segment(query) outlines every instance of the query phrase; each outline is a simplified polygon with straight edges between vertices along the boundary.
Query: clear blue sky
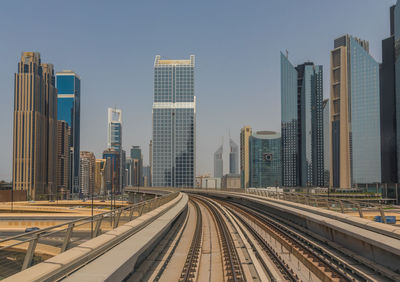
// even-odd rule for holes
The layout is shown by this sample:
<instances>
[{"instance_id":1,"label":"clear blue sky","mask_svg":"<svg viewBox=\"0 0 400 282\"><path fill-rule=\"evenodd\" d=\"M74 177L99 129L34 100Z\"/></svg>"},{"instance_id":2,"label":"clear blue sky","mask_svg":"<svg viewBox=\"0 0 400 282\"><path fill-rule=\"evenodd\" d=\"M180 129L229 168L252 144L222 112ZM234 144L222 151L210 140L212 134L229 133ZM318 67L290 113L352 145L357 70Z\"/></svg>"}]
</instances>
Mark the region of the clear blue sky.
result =
<instances>
[{"instance_id":1,"label":"clear blue sky","mask_svg":"<svg viewBox=\"0 0 400 282\"><path fill-rule=\"evenodd\" d=\"M394 4L395 0L251 0L151 1L80 1L76 0L62 1L47 0L39 1L14 1L3 2L0 11L0 92L2 100L0 107L0 179L10 180L12 159L13 77L22 51L37 51L41 53L42 61L54 64L56 71L71 69L78 73L82 78L81 123L81 150L93 151L99 158L106 145L106 131L107 107L116 106L123 110L123 146L127 150L133 145L142 145L145 165L148 163L148 143L151 137L151 112L153 93L153 65L155 54L168 58L188 58L190 54L196 54L195 88L197 99L197 173L213 172L212 154L221 142L221 137L225 136L225 152L228 152L228 133L238 143L240 130L243 125L250 125L255 130L280 130L280 70L279 51L289 50L289 58L295 65L308 60L324 65L324 96L329 98L329 55L335 38L347 33L370 41L370 51L377 61L381 61L381 40L389 35L389 7ZM228 170L228 162L225 154L224 170Z\"/></svg>"}]
</instances>

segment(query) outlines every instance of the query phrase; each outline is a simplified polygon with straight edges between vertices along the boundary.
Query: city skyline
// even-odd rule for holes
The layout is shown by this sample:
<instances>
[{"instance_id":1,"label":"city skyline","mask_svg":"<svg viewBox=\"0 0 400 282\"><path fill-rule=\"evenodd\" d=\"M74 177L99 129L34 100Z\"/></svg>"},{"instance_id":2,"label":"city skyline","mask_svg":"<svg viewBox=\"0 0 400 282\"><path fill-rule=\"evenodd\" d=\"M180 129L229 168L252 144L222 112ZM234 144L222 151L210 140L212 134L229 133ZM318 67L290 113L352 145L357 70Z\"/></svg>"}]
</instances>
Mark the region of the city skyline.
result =
<instances>
[{"instance_id":1,"label":"city skyline","mask_svg":"<svg viewBox=\"0 0 400 282\"><path fill-rule=\"evenodd\" d=\"M13 86L12 75L16 70L17 58L22 51L39 51L45 60L53 63L56 72L66 69L74 69L82 78L82 109L81 150L93 151L99 158L106 145L106 137L103 127L106 109L115 105L124 111L124 120L129 121L126 125L123 144L137 144L144 148L143 155L148 156L147 145L151 135L151 115L148 111L152 98L152 63L154 55L158 53L165 54L169 57L181 57L192 53L197 56L198 72L196 79L196 91L199 95L198 144L198 150L204 151L204 155L198 155L198 167L197 174L212 173L212 159L208 157L213 152L221 131L230 131L235 142L238 143L240 127L248 123L255 130L269 129L279 131L279 83L274 82L279 76L279 61L277 57L279 50L289 49L289 57L295 65L310 59L329 69L329 52L332 47L332 39L347 33L369 40L372 57L381 63L380 47L381 40L389 36L388 8L396 1L354 1L343 15L343 23L333 28L328 28L330 15L325 19L321 18L305 21L301 31L292 39L285 33L289 25L275 28L283 23L274 17L272 12L288 7L288 3L258 4L243 9L243 21L252 32L244 37L249 44L240 44L232 50L225 50L234 43L234 33L217 37L222 30L229 30L229 25L239 13L241 5L237 3L232 3L232 10L222 17L228 21L211 34L211 46L191 38L179 39L182 44L178 49L175 40L180 36L173 33L164 46L152 41L158 33L157 28L163 30L167 27L147 26L148 37L141 33L141 37L150 39L150 48L145 52L142 45L129 45L127 49L120 46L110 49L110 58L101 62L106 68L99 67L99 53L105 49L94 50L94 47L103 42L97 35L89 45L79 44L72 48L70 43L63 46L66 41L60 39L60 35L54 34L54 43L49 42L41 43L43 37L35 32L36 39L28 34L30 28L22 32L23 36L15 41L10 40L13 33L20 30L20 24L0 33L8 44L1 56L4 63L0 68L0 90L5 98L0 110L2 121L0 129L6 133L0 140L2 147L12 149L12 122ZM300 8L296 2L283 14L287 17L295 15L297 12L312 13L305 10L311 6L315 6L316 11L328 10L331 4L327 3L320 4L315 1L309 1ZM12 156L8 149L0 153L0 179L11 180L11 166ZM133 70L119 78L115 76L104 77L110 73L104 69L117 69L116 65L121 65L121 72L128 68ZM19 4L9 4L2 12L2 23L10 19L10 12L18 10ZM316 20L320 20L321 27L318 38L313 39L307 27L313 24ZM272 19L258 19L261 27L256 27L256 20L251 20L252 15L267 11ZM40 15L56 7L51 5L47 7L34 7L21 11L23 15L32 9ZM277 37L279 42L269 47L262 37L277 36L275 29L280 30L282 34ZM220 23L218 17L223 5L216 3L216 11L211 16L211 24ZM200 12L207 12L201 4L192 4L179 8L191 11L198 8ZM327 72L324 72L324 98L329 97ZM199 34L201 39L205 39L207 31L212 31L208 24L204 30L196 30L195 35ZM129 48L129 61L124 63L116 53L127 53ZM236 116L233 112L244 108L248 113L248 117ZM243 86L230 82L242 75L248 73L241 81ZM74 25L81 23L85 14L79 11ZM67 29L55 21L55 27L46 27L47 32L59 26L62 30ZM234 71L230 70L239 61L243 66L240 70ZM133 80L133 82L120 87L121 79ZM68 10L66 7L64 11L56 16L66 19ZM263 67L255 66L258 58L263 57ZM95 8L96 12L104 13L107 6ZM353 6L361 9L358 15L351 12ZM221 107L228 97L230 105L225 109ZM84 4L81 11L87 11L92 5ZM195 25L202 23L200 17L194 17ZM141 5L139 10L149 11L149 6ZM111 29L106 29L112 40L120 39L111 36ZM161 5L155 12L159 14L165 6ZM241 57L231 61L235 52ZM144 123L140 125L132 121L141 119ZM85 35L92 30L86 28L82 31ZM119 6L115 11L121 14L123 9ZM244 28L237 31L242 35L247 30ZM228 116L224 119L217 119L220 114ZM244 51L250 45L252 54ZM226 75L218 76L220 71L227 71ZM177 20L170 23L174 26L180 24ZM38 19L38 26L46 22ZM299 36L306 39L299 44ZM216 59L222 55L221 64ZM368 19L372 17L375 19L372 24ZM254 48L259 39L261 45ZM115 45L106 44L107 49ZM131 58L135 63L129 65ZM226 155L223 160L228 163ZM265 115L259 114L262 109ZM114 24L122 24L121 20ZM148 164L148 158L143 162ZM170 9L176 8L174 4Z\"/></svg>"}]
</instances>

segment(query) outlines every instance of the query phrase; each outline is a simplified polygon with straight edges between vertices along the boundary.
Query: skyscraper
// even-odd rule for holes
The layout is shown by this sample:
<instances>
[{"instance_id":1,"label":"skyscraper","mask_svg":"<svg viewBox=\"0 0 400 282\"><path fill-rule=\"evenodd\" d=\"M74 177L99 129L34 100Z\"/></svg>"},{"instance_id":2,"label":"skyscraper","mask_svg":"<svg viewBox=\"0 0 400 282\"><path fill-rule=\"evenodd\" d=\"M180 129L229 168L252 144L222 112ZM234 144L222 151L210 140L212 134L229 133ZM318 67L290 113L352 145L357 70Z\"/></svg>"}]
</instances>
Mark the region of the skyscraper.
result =
<instances>
[{"instance_id":1,"label":"skyscraper","mask_svg":"<svg viewBox=\"0 0 400 282\"><path fill-rule=\"evenodd\" d=\"M69 155L70 153L69 172L69 185L70 193L77 194L80 190L80 185L79 181L80 170L79 166L80 162L80 85L81 81L79 76L71 70L66 70L61 72L56 72L56 84L58 92L57 101L58 108L57 119L66 122L70 128Z\"/></svg>"},{"instance_id":2,"label":"skyscraper","mask_svg":"<svg viewBox=\"0 0 400 282\"><path fill-rule=\"evenodd\" d=\"M323 89L323 81L322 66L315 65L311 62L307 62L294 67L290 62L286 56L281 53L281 88L282 128L283 180L283 186L322 186L324 179L323 154L323 120L322 111Z\"/></svg>"},{"instance_id":3,"label":"skyscraper","mask_svg":"<svg viewBox=\"0 0 400 282\"><path fill-rule=\"evenodd\" d=\"M271 187L280 186L282 173L281 164L281 137L279 133L268 131L258 131L252 134L249 139L249 167L250 173L249 182L250 182L249 186L257 188L266 187Z\"/></svg>"},{"instance_id":4,"label":"skyscraper","mask_svg":"<svg viewBox=\"0 0 400 282\"><path fill-rule=\"evenodd\" d=\"M194 74L195 58L192 54L189 60L162 60L158 54L155 59L154 68L154 101L152 109L153 115L153 128L152 133L153 137L152 164L152 186L194 187L195 183L195 165L196 158L195 154L196 144L196 98L194 95Z\"/></svg>"},{"instance_id":5,"label":"skyscraper","mask_svg":"<svg viewBox=\"0 0 400 282\"><path fill-rule=\"evenodd\" d=\"M57 159L56 170L57 188L57 192L58 196L63 199L67 197L70 192L69 186L70 174L70 142L70 128L67 123L68 122L62 121L57 121Z\"/></svg>"},{"instance_id":6,"label":"skyscraper","mask_svg":"<svg viewBox=\"0 0 400 282\"><path fill-rule=\"evenodd\" d=\"M330 145L330 112L329 99L325 99L323 102L323 134L324 144L323 142L324 150L324 187L329 187L330 171L330 149L329 151Z\"/></svg>"},{"instance_id":7,"label":"skyscraper","mask_svg":"<svg viewBox=\"0 0 400 282\"><path fill-rule=\"evenodd\" d=\"M214 177L217 178L222 178L223 174L223 145L221 145L214 153Z\"/></svg>"},{"instance_id":8,"label":"skyscraper","mask_svg":"<svg viewBox=\"0 0 400 282\"><path fill-rule=\"evenodd\" d=\"M399 139L397 126L400 120L395 117L400 118L398 114L400 105L395 102L400 100L400 88L395 87L400 83L400 75L397 74L399 68L395 66L399 65L396 59L395 50L395 31L397 31L397 38L400 38L400 10L399 3L398 3L390 8L390 36L382 41L382 63L380 66L380 116L381 150L381 175L383 183L397 183L399 178L398 167ZM395 16L397 19L395 22Z\"/></svg>"},{"instance_id":9,"label":"skyscraper","mask_svg":"<svg viewBox=\"0 0 400 282\"><path fill-rule=\"evenodd\" d=\"M93 153L85 151L81 151L80 154L80 176L81 194L86 195L92 195L93 192L94 194L95 182L95 175L96 159Z\"/></svg>"},{"instance_id":10,"label":"skyscraper","mask_svg":"<svg viewBox=\"0 0 400 282\"><path fill-rule=\"evenodd\" d=\"M119 153L120 152L122 148L122 110L114 108L108 108L108 135L107 144L108 148L116 149Z\"/></svg>"},{"instance_id":11,"label":"skyscraper","mask_svg":"<svg viewBox=\"0 0 400 282\"><path fill-rule=\"evenodd\" d=\"M95 164L95 186L94 190L95 194L100 195L104 195L105 193L105 176L106 160L104 159L96 159Z\"/></svg>"},{"instance_id":12,"label":"skyscraper","mask_svg":"<svg viewBox=\"0 0 400 282\"><path fill-rule=\"evenodd\" d=\"M131 185L134 186L143 186L143 158L140 146L132 146L130 153L130 159L132 160L133 172L132 182Z\"/></svg>"},{"instance_id":13,"label":"skyscraper","mask_svg":"<svg viewBox=\"0 0 400 282\"><path fill-rule=\"evenodd\" d=\"M252 130L250 126L245 126L241 129L240 138L240 167L241 183L241 187L244 188L248 188L249 186L249 139L252 134Z\"/></svg>"},{"instance_id":14,"label":"skyscraper","mask_svg":"<svg viewBox=\"0 0 400 282\"><path fill-rule=\"evenodd\" d=\"M26 190L30 199L49 198L56 196L56 145L57 125L56 121L57 111L57 105L56 101L57 93L54 76L53 65L49 64L43 64L40 58L40 54L36 52L23 52L18 67L18 71L15 75L14 112L13 147L13 190Z\"/></svg>"},{"instance_id":15,"label":"skyscraper","mask_svg":"<svg viewBox=\"0 0 400 282\"><path fill-rule=\"evenodd\" d=\"M150 174L148 180L148 186L152 187L152 171L153 167L152 162L152 150L153 152L152 146L153 148L152 144L152 140L150 140L149 145L149 158Z\"/></svg>"},{"instance_id":16,"label":"skyscraper","mask_svg":"<svg viewBox=\"0 0 400 282\"><path fill-rule=\"evenodd\" d=\"M230 144L229 165L229 173L232 174L239 174L238 164L239 160L239 148L237 144L236 144L231 138L229 142Z\"/></svg>"},{"instance_id":17,"label":"skyscraper","mask_svg":"<svg viewBox=\"0 0 400 282\"><path fill-rule=\"evenodd\" d=\"M331 136L332 140L331 151L331 176L330 180L333 187L350 188L355 185L377 183L381 183L381 156L379 82L379 64L369 55L369 42L348 35L335 39L334 48L331 52L331 103L330 107L331 121Z\"/></svg>"},{"instance_id":18,"label":"skyscraper","mask_svg":"<svg viewBox=\"0 0 400 282\"><path fill-rule=\"evenodd\" d=\"M110 149L106 149L103 153L103 159L106 159L105 175L106 193L110 194L112 193L113 194L121 192L120 180L120 172L121 168L120 167L121 163L120 158L120 152L116 151L115 149L109 148Z\"/></svg>"}]
</instances>

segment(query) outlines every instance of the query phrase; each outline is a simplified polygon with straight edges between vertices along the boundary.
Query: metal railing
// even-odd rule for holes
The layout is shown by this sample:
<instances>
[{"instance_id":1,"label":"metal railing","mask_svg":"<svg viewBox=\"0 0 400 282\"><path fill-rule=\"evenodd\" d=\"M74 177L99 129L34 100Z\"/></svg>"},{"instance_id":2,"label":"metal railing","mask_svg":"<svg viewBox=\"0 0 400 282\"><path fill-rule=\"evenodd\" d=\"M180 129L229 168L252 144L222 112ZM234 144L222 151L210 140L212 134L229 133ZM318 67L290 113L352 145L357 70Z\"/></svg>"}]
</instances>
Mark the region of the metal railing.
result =
<instances>
[{"instance_id":1,"label":"metal railing","mask_svg":"<svg viewBox=\"0 0 400 282\"><path fill-rule=\"evenodd\" d=\"M366 201L352 199L352 200L340 198L336 198L333 196L308 194L288 192L279 192L271 190L253 188L249 189L246 189L245 193L276 199L278 199L292 202L325 209L342 213L357 213L361 218L365 217L365 212L379 212L382 222L386 223L385 210L391 209L393 207L389 205L378 204Z\"/></svg>"},{"instance_id":2,"label":"metal railing","mask_svg":"<svg viewBox=\"0 0 400 282\"><path fill-rule=\"evenodd\" d=\"M132 205L118 208L113 210L91 216L81 218L39 230L8 237L4 239L0 239L0 280L65 251L82 243L98 236L130 221L161 206L177 197L179 193L174 192Z\"/></svg>"}]
</instances>

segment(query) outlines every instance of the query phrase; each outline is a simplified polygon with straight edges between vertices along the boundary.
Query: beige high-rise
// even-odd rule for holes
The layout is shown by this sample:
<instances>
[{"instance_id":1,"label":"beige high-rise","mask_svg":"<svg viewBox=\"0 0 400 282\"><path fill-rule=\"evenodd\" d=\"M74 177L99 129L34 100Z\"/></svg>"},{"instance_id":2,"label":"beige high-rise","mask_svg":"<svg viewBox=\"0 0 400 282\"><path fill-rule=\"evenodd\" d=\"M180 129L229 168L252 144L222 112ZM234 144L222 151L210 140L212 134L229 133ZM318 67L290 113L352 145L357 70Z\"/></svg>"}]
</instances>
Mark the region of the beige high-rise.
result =
<instances>
[{"instance_id":1,"label":"beige high-rise","mask_svg":"<svg viewBox=\"0 0 400 282\"><path fill-rule=\"evenodd\" d=\"M80 179L81 193L85 195L90 195L94 193L95 183L95 173L96 159L93 153L91 152L85 151L81 151L80 154Z\"/></svg>"},{"instance_id":2,"label":"beige high-rise","mask_svg":"<svg viewBox=\"0 0 400 282\"><path fill-rule=\"evenodd\" d=\"M23 52L18 67L18 71L15 75L13 146L13 190L26 190L29 198L34 200L41 199L48 199L53 198L56 194L56 154L57 130L56 126L57 114L57 92L55 84L53 65L49 64L42 64L40 58L40 54L36 52Z\"/></svg>"},{"instance_id":3,"label":"beige high-rise","mask_svg":"<svg viewBox=\"0 0 400 282\"><path fill-rule=\"evenodd\" d=\"M100 195L104 195L105 189L105 175L106 159L96 159L95 168L95 194Z\"/></svg>"},{"instance_id":4,"label":"beige high-rise","mask_svg":"<svg viewBox=\"0 0 400 282\"><path fill-rule=\"evenodd\" d=\"M240 140L240 164L241 184L242 188L248 188L249 186L249 139L252 134L252 130L250 126L245 126L241 129Z\"/></svg>"}]
</instances>

